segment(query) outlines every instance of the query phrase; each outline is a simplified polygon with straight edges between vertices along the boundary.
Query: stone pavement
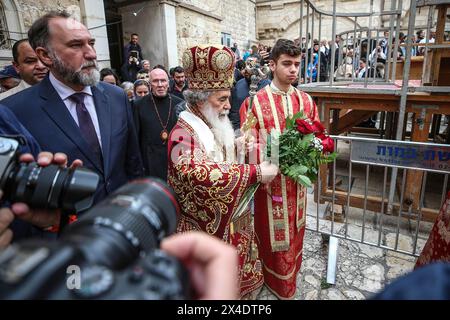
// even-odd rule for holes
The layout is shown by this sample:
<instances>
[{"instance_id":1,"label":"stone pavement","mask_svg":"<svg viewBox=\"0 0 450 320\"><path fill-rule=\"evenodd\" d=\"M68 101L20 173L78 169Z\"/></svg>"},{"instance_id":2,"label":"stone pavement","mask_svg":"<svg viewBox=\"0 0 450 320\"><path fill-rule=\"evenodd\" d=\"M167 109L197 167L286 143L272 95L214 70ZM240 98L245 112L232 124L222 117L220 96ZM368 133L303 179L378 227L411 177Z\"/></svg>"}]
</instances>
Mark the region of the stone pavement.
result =
<instances>
[{"instance_id":1,"label":"stone pavement","mask_svg":"<svg viewBox=\"0 0 450 320\"><path fill-rule=\"evenodd\" d=\"M415 257L346 240L339 239L338 259L335 285L326 284L327 268L327 258L328 252L327 241L323 241L322 236L315 232L307 230L305 234L304 253L302 267L297 279L297 289L296 300L354 300L367 299L380 290L393 279L412 270L415 262ZM257 297L262 300L269 300L278 299L265 286ZM401 242L408 247L410 243L406 237Z\"/></svg>"}]
</instances>

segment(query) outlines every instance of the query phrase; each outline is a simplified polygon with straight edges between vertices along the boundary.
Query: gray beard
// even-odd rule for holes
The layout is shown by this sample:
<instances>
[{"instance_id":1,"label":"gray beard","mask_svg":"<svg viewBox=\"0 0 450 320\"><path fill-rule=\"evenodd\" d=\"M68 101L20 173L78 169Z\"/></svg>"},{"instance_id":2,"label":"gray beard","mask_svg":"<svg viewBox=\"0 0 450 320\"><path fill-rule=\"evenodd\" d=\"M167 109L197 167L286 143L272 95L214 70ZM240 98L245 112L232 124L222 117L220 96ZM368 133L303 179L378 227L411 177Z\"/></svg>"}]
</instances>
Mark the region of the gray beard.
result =
<instances>
[{"instance_id":1,"label":"gray beard","mask_svg":"<svg viewBox=\"0 0 450 320\"><path fill-rule=\"evenodd\" d=\"M233 128L231 122L227 116L228 112L222 113L226 116L220 118L217 113L207 101L204 107L202 113L205 117L212 127L211 130L213 133L216 140L220 147L224 147L226 151L227 161L231 162L235 162L235 137Z\"/></svg>"},{"instance_id":2,"label":"gray beard","mask_svg":"<svg viewBox=\"0 0 450 320\"><path fill-rule=\"evenodd\" d=\"M53 67L56 73L58 73L67 83L71 83L77 85L90 86L94 86L98 84L100 80L100 74L98 70L98 65L96 60L85 62L78 70L74 70L70 68L55 54L52 51L50 54L53 60ZM93 66L96 68L91 70L87 73L83 72L83 68Z\"/></svg>"}]
</instances>

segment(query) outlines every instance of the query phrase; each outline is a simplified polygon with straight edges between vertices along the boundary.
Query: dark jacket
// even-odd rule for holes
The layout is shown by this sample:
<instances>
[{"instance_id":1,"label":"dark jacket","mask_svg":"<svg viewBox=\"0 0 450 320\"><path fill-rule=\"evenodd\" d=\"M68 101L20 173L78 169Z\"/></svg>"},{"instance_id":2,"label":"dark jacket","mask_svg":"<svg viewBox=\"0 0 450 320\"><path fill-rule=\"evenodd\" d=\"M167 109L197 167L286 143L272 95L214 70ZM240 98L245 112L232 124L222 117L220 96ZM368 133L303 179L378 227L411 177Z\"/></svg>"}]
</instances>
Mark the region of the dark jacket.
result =
<instances>
[{"instance_id":1,"label":"dark jacket","mask_svg":"<svg viewBox=\"0 0 450 320\"><path fill-rule=\"evenodd\" d=\"M185 100L183 93L184 91L188 89L188 84L187 79L181 91L178 91L175 86L175 82L172 78L169 83L169 92L180 99Z\"/></svg>"},{"instance_id":2,"label":"dark jacket","mask_svg":"<svg viewBox=\"0 0 450 320\"><path fill-rule=\"evenodd\" d=\"M3 105L0 105L0 135L4 137L16 138L21 141L18 151L20 154L27 153L31 153L36 158L40 150L40 148L37 142L26 129L22 125L8 108ZM13 232L13 242L24 238L35 237L53 238L56 235L45 232L30 224L19 219L15 219L10 227ZM9 204L2 199L1 204L3 206ZM2 176L4 172L0 172L0 176Z\"/></svg>"},{"instance_id":3,"label":"dark jacket","mask_svg":"<svg viewBox=\"0 0 450 320\"><path fill-rule=\"evenodd\" d=\"M134 101L133 110L140 150L146 175L157 177L165 181L167 180L168 158L168 142L161 139L161 134L164 129L163 125L167 125L165 129L168 134L176 124L178 117L176 111L176 106L184 101L174 96L169 94L171 101L171 107L168 97L162 98L153 97L158 106L158 114L152 101L151 92L150 94Z\"/></svg>"},{"instance_id":4,"label":"dark jacket","mask_svg":"<svg viewBox=\"0 0 450 320\"><path fill-rule=\"evenodd\" d=\"M138 60L141 61L143 60L142 50L140 45L138 44L135 45L130 42L124 47L124 53L123 60L124 58L124 63L128 63L129 56L131 51L137 51L138 53Z\"/></svg>"},{"instance_id":5,"label":"dark jacket","mask_svg":"<svg viewBox=\"0 0 450 320\"><path fill-rule=\"evenodd\" d=\"M240 129L240 116L239 114L240 108L245 99L250 96L249 90L250 84L246 78L242 78L244 79L239 80L233 88L231 94L231 109L229 115L229 117L233 125L234 130ZM271 81L267 79L263 79L258 83L257 92L263 88L271 83Z\"/></svg>"}]
</instances>

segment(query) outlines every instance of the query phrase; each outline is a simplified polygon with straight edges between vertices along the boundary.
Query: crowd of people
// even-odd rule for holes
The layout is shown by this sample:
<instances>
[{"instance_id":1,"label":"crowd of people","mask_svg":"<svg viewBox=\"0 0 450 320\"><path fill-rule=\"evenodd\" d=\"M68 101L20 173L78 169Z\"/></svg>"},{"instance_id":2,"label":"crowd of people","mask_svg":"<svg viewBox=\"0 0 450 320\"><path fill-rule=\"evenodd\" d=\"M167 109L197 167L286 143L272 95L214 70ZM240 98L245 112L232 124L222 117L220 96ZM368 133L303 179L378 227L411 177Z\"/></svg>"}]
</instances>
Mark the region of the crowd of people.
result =
<instances>
[{"instance_id":1,"label":"crowd of people","mask_svg":"<svg viewBox=\"0 0 450 320\"><path fill-rule=\"evenodd\" d=\"M0 133L13 136L22 135L27 142L22 145L23 161L32 161L34 156L42 166L52 163L86 167L98 174L100 181L94 197L94 205L129 181L144 176L154 176L166 181L174 190L181 209L177 230L181 234L164 242L163 248L183 260L189 260L196 273L194 282L199 298L255 298L264 283L279 299L292 299L297 291L296 279L301 266L306 216L306 189L280 174L279 168L262 156L263 140L248 137L240 130L249 117L255 118L256 138L271 130L283 131L285 118L301 111L312 121L319 120L317 108L312 98L296 88L303 59L308 50L291 40L279 39L272 48L261 45L241 54L237 46L197 45L187 49L183 55L183 66L175 66L168 71L161 65L151 66L150 61L144 59L137 34L133 34L124 51L125 60L120 77L111 69L99 70L96 59L95 40L85 26L64 12L49 12L34 22L28 33L28 39L15 42L13 49L13 68L5 68L0 74L0 80L14 78L0 82L5 91L0 98ZM53 239L59 223L59 213L31 209L25 204L20 203L3 209L0 215L0 247L6 247L13 241L33 236ZM255 183L263 184L255 193L254 203L237 216L237 208L243 195ZM328 61L330 54L317 43L312 47L313 52L321 55L321 61ZM255 163L249 163L237 156L242 152L250 154L254 149L258 155ZM251 105L249 90L256 78L257 92ZM208 238L205 233L233 246L235 250ZM199 273L208 284L199 283ZM218 250L226 253L218 261Z\"/></svg>"}]
</instances>

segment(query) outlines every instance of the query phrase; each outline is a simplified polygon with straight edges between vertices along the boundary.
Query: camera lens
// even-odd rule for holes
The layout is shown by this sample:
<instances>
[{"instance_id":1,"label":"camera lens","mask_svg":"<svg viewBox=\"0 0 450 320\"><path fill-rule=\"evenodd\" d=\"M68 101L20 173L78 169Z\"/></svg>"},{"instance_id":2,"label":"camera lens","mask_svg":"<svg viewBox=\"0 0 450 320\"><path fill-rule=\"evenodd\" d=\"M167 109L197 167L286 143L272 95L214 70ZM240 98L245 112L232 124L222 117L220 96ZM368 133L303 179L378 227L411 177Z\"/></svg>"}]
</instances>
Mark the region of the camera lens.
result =
<instances>
[{"instance_id":1,"label":"camera lens","mask_svg":"<svg viewBox=\"0 0 450 320\"><path fill-rule=\"evenodd\" d=\"M53 209L60 208L75 213L89 208L92 204L92 196L95 192L99 181L98 175L84 168L72 169L64 168L54 165L50 165L46 167L41 167L36 163L25 164L21 163L11 169L4 185L6 198L14 202L24 202L35 208L42 208Z\"/></svg>"},{"instance_id":2,"label":"camera lens","mask_svg":"<svg viewBox=\"0 0 450 320\"><path fill-rule=\"evenodd\" d=\"M138 256L140 252L149 252L153 249L158 248L161 240L175 231L179 212L178 204L172 189L168 187L166 183L159 179L150 178L133 181L120 188L82 216L79 220L68 226L62 236L67 241L84 248L84 253L88 256L89 260L113 268L122 268Z\"/></svg>"}]
</instances>

